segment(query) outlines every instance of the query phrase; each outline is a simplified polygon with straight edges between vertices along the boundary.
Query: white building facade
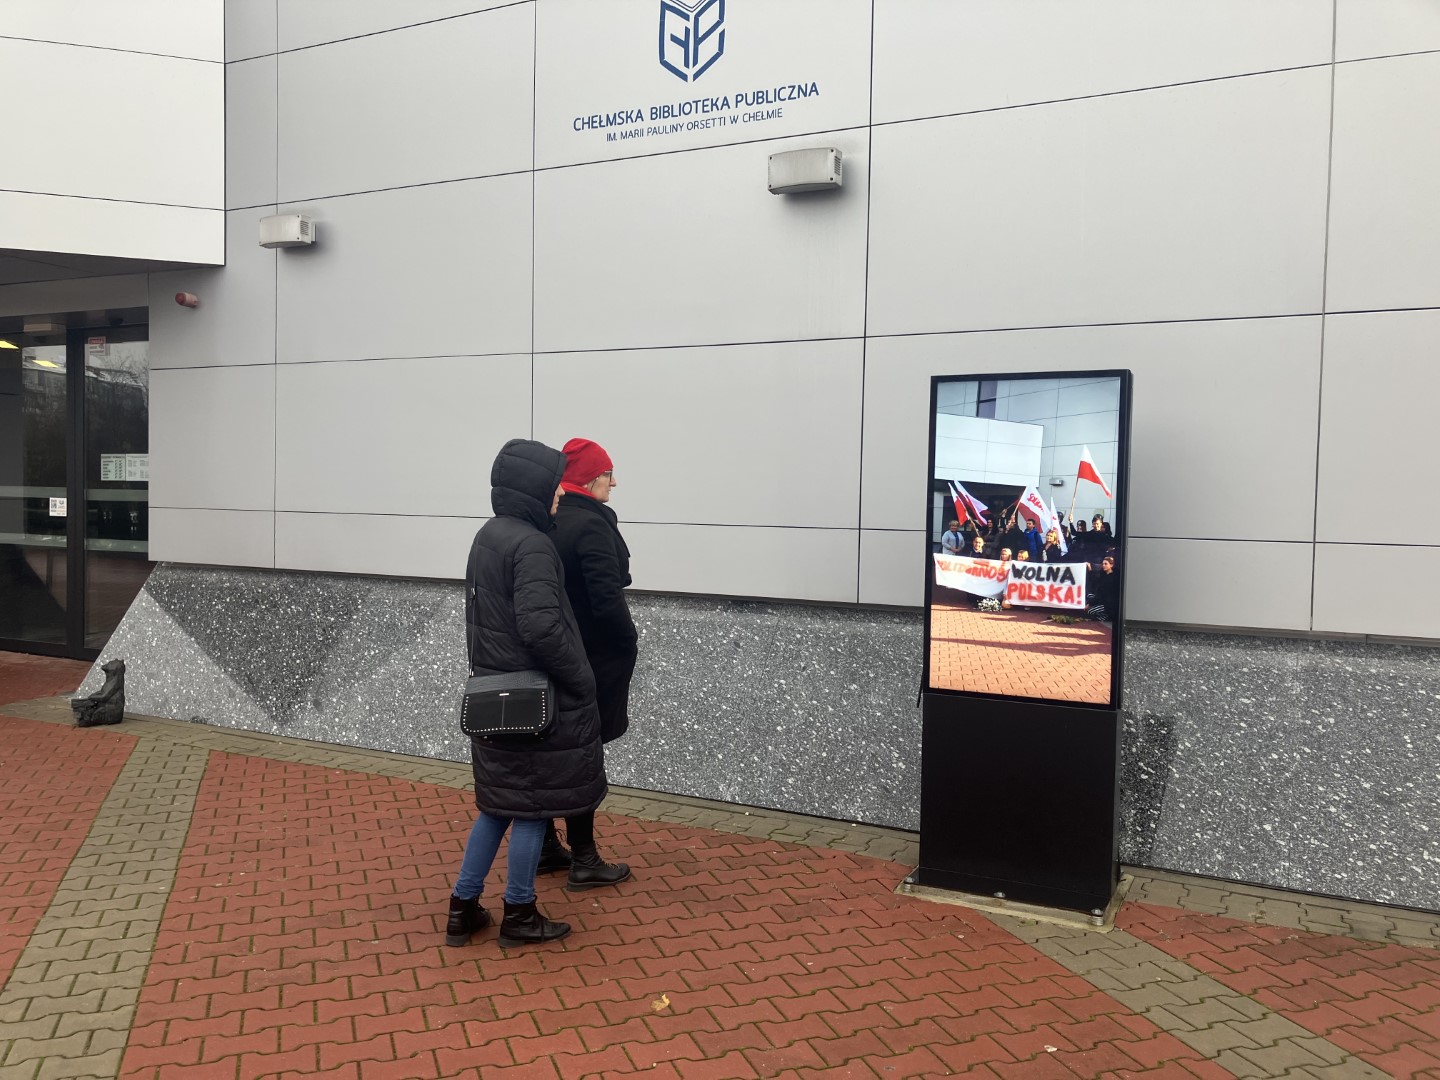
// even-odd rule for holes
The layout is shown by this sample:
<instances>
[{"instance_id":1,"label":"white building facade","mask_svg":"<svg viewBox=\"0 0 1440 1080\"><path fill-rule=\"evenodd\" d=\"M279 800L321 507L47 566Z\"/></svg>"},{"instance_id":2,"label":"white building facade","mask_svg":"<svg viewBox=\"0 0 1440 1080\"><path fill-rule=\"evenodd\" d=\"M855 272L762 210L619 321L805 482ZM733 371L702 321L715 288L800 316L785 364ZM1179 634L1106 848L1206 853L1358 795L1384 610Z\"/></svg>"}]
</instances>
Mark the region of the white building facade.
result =
<instances>
[{"instance_id":1,"label":"white building facade","mask_svg":"<svg viewBox=\"0 0 1440 1080\"><path fill-rule=\"evenodd\" d=\"M525 0L128 2L133 18L31 27L52 5L33 0L0 14L0 48L37 69L71 49L131 67L57 103L27 79L13 89L47 127L105 105L136 125L137 187L70 166L0 184L0 246L9 256L0 317L149 309L149 552L160 568L108 645L131 664L134 704L178 716L456 757L445 700L462 667L457 587L471 536L488 514L488 464L506 438L594 438L612 453L644 636L632 734L612 747L612 781L913 828L917 822L919 619L925 565L930 375L1130 368L1135 376L1129 535L1125 858L1152 865L1416 906L1440 908L1440 850L1425 824L1440 793L1440 509L1411 464L1430 459L1440 343L1440 133L1440 6L1428 0L1094 0ZM844 155L840 191L775 196L765 182L771 153L830 146ZM358 705L342 677L368 661L392 684L420 665L423 707ZM314 246L274 251L256 243L261 218L295 212L315 223ZM156 261L52 281L44 251ZM197 19L191 44L124 37L185 10ZM1066 414L1033 401L1002 418L1037 424ZM105 199L127 207L119 225L85 216Z\"/></svg>"}]
</instances>

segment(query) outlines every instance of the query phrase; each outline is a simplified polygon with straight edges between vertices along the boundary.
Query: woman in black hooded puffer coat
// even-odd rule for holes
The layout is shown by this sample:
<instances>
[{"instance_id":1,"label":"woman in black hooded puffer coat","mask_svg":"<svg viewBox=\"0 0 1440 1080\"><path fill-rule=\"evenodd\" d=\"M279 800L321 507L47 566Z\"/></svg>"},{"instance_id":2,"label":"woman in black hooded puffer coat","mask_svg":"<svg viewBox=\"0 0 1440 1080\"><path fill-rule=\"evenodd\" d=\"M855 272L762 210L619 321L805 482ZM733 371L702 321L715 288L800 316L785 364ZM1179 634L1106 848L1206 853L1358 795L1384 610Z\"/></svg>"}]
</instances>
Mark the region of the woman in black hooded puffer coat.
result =
<instances>
[{"instance_id":1,"label":"woman in black hooded puffer coat","mask_svg":"<svg viewBox=\"0 0 1440 1080\"><path fill-rule=\"evenodd\" d=\"M594 679L564 586L563 565L549 536L566 461L559 451L530 440L511 440L502 448L491 470L493 517L478 532L472 545L466 576L466 621L470 673L481 676L537 669L548 674L556 690L556 716L546 737L529 743L472 739L472 760L478 818L470 835L450 906L446 944L461 945L491 921L477 900L506 828L511 831L501 946L559 939L570 932L568 924L548 920L535 909L534 879L547 820L597 809L607 792Z\"/></svg>"}]
</instances>

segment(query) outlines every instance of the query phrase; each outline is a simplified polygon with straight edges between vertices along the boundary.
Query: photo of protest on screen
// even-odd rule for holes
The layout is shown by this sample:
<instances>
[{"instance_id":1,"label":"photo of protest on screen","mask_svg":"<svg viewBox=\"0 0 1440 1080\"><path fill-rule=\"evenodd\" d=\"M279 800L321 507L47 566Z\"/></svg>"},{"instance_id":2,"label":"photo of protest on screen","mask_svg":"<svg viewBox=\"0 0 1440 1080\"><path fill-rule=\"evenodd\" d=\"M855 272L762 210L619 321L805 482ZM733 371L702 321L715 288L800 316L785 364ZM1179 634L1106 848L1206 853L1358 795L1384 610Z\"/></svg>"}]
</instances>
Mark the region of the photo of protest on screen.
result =
<instances>
[{"instance_id":1,"label":"photo of protest on screen","mask_svg":"<svg viewBox=\"0 0 1440 1080\"><path fill-rule=\"evenodd\" d=\"M1112 704L1117 624L1121 617L1123 571L1117 474L1122 461L1122 380L1116 376L936 379L930 518L928 687L934 689L1102 705Z\"/></svg>"}]
</instances>

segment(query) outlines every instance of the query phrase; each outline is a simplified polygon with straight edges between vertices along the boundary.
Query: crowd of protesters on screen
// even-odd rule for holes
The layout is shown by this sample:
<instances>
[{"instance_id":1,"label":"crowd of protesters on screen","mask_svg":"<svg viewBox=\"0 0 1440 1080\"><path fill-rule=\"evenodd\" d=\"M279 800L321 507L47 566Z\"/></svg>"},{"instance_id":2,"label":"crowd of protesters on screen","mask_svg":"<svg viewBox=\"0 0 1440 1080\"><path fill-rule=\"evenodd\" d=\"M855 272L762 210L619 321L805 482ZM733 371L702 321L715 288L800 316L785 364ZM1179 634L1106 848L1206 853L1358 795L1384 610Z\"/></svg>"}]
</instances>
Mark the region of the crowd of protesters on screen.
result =
<instances>
[{"instance_id":1,"label":"crowd of protesters on screen","mask_svg":"<svg viewBox=\"0 0 1440 1080\"><path fill-rule=\"evenodd\" d=\"M1117 550L1113 532L1102 514L1095 514L1088 529L1084 520L1070 522L1060 513L1060 528L1050 528L1042 535L1034 520L1021 520L1013 513L1007 522L998 514L988 523L979 526L973 519L963 523L952 518L941 538L941 554L996 561L1007 567L1012 562L1085 563L1087 567L1086 617L1110 622L1118 606ZM1013 606L1006 601L1002 606L1008 609Z\"/></svg>"},{"instance_id":2,"label":"crowd of protesters on screen","mask_svg":"<svg viewBox=\"0 0 1440 1080\"><path fill-rule=\"evenodd\" d=\"M1084 520L1068 522L1060 512L1061 528L1052 528L1042 533L1035 522L1014 514L1008 520L996 514L988 523L978 524L972 519L963 523L951 518L941 538L940 554L998 560L1003 550L1009 549L1013 558L1019 559L1021 551L1028 553L1025 561L1048 562L1085 562L1098 571L1098 563L1106 554L1115 554L1116 543L1110 525L1100 513L1095 515L1088 530Z\"/></svg>"}]
</instances>

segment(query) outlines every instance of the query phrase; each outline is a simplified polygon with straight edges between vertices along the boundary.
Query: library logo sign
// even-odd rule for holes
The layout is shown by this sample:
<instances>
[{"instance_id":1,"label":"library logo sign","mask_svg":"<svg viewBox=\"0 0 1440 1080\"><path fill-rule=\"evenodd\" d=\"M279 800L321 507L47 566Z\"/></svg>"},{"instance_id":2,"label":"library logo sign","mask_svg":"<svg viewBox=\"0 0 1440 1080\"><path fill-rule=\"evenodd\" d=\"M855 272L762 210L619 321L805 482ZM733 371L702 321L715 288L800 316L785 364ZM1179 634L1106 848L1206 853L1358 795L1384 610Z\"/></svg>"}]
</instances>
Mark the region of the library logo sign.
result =
<instances>
[{"instance_id":1,"label":"library logo sign","mask_svg":"<svg viewBox=\"0 0 1440 1080\"><path fill-rule=\"evenodd\" d=\"M684 82L695 82L723 56L725 48L725 0L661 0L659 16L659 61L660 65Z\"/></svg>"},{"instance_id":2,"label":"library logo sign","mask_svg":"<svg viewBox=\"0 0 1440 1080\"><path fill-rule=\"evenodd\" d=\"M699 135L702 142L711 131L720 139L740 140L765 136L725 130L762 124L784 129L787 121L806 123L805 111L815 111L821 92L821 81L794 72L746 74L743 55L740 74L732 74L730 86L710 78L704 87L689 88L727 53L726 0L659 0L659 65L688 85L684 91L666 92L667 101L650 95L594 101L583 113L569 117L574 134L601 137L605 143L623 144L636 140L669 139L682 135ZM642 0L634 0L637 22L642 12L655 10ZM649 86L652 79L664 82L651 68L646 76L633 82Z\"/></svg>"}]
</instances>

